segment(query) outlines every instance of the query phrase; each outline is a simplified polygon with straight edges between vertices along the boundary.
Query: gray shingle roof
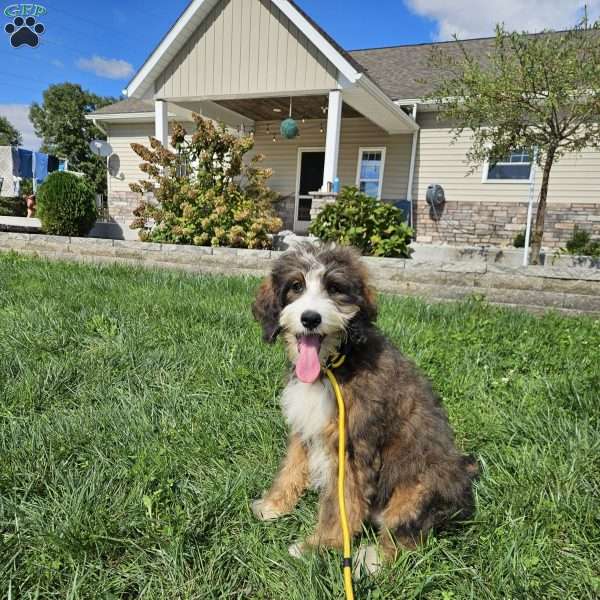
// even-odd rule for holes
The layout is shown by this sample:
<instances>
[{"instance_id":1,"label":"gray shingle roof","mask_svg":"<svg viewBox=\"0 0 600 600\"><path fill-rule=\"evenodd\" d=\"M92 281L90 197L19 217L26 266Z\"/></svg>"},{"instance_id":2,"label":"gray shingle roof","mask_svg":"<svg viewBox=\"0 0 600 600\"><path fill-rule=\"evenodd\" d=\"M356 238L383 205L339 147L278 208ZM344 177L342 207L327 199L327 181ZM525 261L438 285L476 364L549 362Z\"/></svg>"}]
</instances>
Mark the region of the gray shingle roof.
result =
<instances>
[{"instance_id":1,"label":"gray shingle roof","mask_svg":"<svg viewBox=\"0 0 600 600\"><path fill-rule=\"evenodd\" d=\"M92 114L96 115L105 114L143 113L148 112L154 113L154 107L152 103L153 102L136 99L126 99L110 105L108 105L99 109Z\"/></svg>"},{"instance_id":2,"label":"gray shingle roof","mask_svg":"<svg viewBox=\"0 0 600 600\"><path fill-rule=\"evenodd\" d=\"M349 51L350 55L363 66L367 75L382 88L384 92L394 100L403 99L414 99L421 98L433 91L443 72L430 66L429 61L435 47L451 55L458 56L460 49L458 42L433 43L359 50ZM494 37L468 40L462 42L470 54L479 55L482 59L494 47Z\"/></svg>"}]
</instances>

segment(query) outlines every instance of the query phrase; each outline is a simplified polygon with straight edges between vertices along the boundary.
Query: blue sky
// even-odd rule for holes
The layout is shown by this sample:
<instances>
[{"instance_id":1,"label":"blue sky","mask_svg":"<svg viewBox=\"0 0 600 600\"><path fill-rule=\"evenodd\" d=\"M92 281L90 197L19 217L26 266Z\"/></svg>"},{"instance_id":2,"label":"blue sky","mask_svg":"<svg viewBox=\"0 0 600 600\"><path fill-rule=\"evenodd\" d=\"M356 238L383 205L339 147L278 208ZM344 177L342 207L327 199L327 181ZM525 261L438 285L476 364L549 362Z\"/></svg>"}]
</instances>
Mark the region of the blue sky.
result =
<instances>
[{"instance_id":1,"label":"blue sky","mask_svg":"<svg viewBox=\"0 0 600 600\"><path fill-rule=\"evenodd\" d=\"M37 143L27 119L27 110L32 101L41 101L42 92L49 84L67 81L75 82L98 94L118 96L130 77L141 65L187 4L188 0L151 1L147 0L105 0L99 1L40 0L49 12L39 19L47 28L37 49L24 46L17 49L11 47L3 26L11 20L1 13L15 1L0 0L0 114L7 117L23 132L26 146L36 147ZM585 0L495 0L485 3L486 10L482 10L482 0L372 0L367 10L364 0L297 0L299 4L347 49L426 42L449 38L454 32L465 38L491 34L495 22L504 21L510 27L532 31L546 27L563 28L573 24L581 12ZM600 0L587 0L591 16L596 18L600 12Z\"/></svg>"}]
</instances>

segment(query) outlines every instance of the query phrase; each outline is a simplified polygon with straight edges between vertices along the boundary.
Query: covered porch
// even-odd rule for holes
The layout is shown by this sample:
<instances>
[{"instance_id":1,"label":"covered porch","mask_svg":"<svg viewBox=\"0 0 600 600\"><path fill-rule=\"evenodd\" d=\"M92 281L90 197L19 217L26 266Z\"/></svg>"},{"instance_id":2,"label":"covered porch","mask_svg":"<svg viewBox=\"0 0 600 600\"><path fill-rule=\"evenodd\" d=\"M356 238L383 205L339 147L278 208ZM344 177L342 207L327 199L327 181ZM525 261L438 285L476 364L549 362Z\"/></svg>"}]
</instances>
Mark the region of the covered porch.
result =
<instances>
[{"instance_id":1,"label":"covered porch","mask_svg":"<svg viewBox=\"0 0 600 600\"><path fill-rule=\"evenodd\" d=\"M318 93L304 93L282 96L263 95L204 99L169 98L154 100L154 135L164 144L168 143L169 121L190 122L193 113L225 123L228 127L255 138L255 152L264 155L264 166L273 170L270 187L281 195L279 210L286 228L298 233L305 233L318 206L335 198L334 187L338 178L340 187L355 186L368 194L384 201L411 205L415 157L417 125L413 118L398 106L387 104L379 108L372 102L364 107L350 91L336 89ZM280 132L281 122L291 116L298 125L298 135L288 140Z\"/></svg>"}]
</instances>

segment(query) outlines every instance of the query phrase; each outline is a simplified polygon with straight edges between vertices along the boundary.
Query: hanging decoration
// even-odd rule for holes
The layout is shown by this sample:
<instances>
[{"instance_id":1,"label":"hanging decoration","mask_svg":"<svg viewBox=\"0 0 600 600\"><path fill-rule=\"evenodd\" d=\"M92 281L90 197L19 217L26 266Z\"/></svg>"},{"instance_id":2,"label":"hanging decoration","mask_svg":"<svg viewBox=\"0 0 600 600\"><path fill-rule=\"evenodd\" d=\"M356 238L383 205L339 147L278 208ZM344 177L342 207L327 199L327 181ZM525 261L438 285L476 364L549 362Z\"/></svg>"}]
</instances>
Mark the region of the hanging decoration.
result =
<instances>
[{"instance_id":1,"label":"hanging decoration","mask_svg":"<svg viewBox=\"0 0 600 600\"><path fill-rule=\"evenodd\" d=\"M280 128L280 132L283 138L290 140L296 138L299 134L299 127L297 122L292 117L292 99L290 96L290 104L289 117L282 122Z\"/></svg>"}]
</instances>

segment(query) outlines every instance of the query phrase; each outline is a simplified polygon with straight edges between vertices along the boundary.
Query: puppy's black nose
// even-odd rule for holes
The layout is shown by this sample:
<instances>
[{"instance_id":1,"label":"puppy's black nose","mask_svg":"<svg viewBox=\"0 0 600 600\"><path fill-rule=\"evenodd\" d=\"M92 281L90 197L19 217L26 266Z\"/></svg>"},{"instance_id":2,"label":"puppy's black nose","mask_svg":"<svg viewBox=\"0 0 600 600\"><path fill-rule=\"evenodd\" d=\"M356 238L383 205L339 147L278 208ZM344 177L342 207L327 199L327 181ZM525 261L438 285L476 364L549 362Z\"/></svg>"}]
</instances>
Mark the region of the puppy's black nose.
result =
<instances>
[{"instance_id":1,"label":"puppy's black nose","mask_svg":"<svg viewBox=\"0 0 600 600\"><path fill-rule=\"evenodd\" d=\"M313 330L319 326L322 322L322 318L320 314L314 311L305 311L301 316L301 324L309 330Z\"/></svg>"}]
</instances>

